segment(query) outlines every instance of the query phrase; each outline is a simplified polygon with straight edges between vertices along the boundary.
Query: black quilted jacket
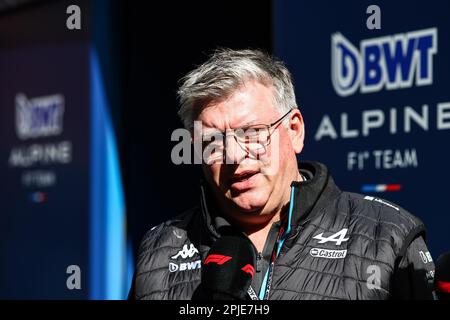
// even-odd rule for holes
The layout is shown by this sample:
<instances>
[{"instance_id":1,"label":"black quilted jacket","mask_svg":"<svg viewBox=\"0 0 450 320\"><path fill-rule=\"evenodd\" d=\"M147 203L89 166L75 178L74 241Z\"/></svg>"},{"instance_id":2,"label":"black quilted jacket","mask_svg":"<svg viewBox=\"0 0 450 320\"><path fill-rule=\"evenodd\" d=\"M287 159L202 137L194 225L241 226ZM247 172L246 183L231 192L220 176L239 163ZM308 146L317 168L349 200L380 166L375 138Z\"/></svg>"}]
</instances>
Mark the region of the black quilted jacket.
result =
<instances>
[{"instance_id":1,"label":"black quilted jacket","mask_svg":"<svg viewBox=\"0 0 450 320\"><path fill-rule=\"evenodd\" d=\"M434 265L425 243L425 228L419 220L400 207L379 198L344 192L337 187L325 166L315 162L299 162L299 168L308 181L293 183L294 195L290 234L284 243L280 253L274 264L270 289L265 299L432 299L434 294L432 288L434 273ZM196 291L201 281L201 265L210 247L220 235L220 229L226 222L218 213L207 194L203 191L200 205L177 217L153 228L145 235L138 254L135 274L129 299L191 299L196 297ZM257 268L252 285L258 295L281 226L275 222L270 232L263 251L258 256ZM262 288L266 293L267 285Z\"/></svg>"}]
</instances>

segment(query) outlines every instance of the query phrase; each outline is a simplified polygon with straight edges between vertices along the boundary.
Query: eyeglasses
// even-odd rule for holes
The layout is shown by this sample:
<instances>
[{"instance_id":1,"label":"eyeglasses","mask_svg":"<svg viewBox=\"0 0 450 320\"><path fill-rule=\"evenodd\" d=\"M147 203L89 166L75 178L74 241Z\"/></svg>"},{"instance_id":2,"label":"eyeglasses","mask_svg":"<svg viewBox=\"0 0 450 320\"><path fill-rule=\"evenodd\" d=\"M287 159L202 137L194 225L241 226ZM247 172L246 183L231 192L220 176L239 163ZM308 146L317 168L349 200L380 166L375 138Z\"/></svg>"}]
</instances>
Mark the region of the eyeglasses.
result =
<instances>
[{"instance_id":1,"label":"eyeglasses","mask_svg":"<svg viewBox=\"0 0 450 320\"><path fill-rule=\"evenodd\" d=\"M250 158L259 159L261 155L265 154L267 150L267 146L271 143L271 136L281 122L291 113L292 109L271 124L258 124L236 129L230 129L225 132L216 131L212 134L204 135L202 137L203 151L203 158L207 164L211 164L221 160L225 161L227 146L227 137L233 136L239 146L246 154L246 158Z\"/></svg>"}]
</instances>

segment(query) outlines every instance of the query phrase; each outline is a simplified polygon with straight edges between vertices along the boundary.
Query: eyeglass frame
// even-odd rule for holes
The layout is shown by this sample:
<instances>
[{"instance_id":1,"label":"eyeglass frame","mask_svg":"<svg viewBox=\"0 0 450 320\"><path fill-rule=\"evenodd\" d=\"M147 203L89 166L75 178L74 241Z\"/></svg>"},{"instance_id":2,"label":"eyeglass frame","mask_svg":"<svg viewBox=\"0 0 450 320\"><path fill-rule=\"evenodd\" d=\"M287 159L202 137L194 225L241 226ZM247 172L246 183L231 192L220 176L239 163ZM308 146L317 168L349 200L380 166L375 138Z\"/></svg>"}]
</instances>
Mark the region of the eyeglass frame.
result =
<instances>
[{"instance_id":1,"label":"eyeglass frame","mask_svg":"<svg viewBox=\"0 0 450 320\"><path fill-rule=\"evenodd\" d=\"M230 130L223 132L218 131L214 134L221 134L224 138L224 146L223 144L224 151L222 156L225 157L226 153L227 146L226 145L226 137L232 135L240 147L244 149L245 148L238 139L235 133L235 131L239 130L243 130L244 132L252 127L259 126L264 126L268 132L268 138L266 143L261 146L266 147L271 144L271 137L275 130L272 133L271 129L278 126L291 112L295 108L292 108L285 114L281 117L275 121L269 124L256 124L246 127L239 128ZM229 131L233 132L231 135ZM248 149L244 151L248 152Z\"/></svg>"}]
</instances>

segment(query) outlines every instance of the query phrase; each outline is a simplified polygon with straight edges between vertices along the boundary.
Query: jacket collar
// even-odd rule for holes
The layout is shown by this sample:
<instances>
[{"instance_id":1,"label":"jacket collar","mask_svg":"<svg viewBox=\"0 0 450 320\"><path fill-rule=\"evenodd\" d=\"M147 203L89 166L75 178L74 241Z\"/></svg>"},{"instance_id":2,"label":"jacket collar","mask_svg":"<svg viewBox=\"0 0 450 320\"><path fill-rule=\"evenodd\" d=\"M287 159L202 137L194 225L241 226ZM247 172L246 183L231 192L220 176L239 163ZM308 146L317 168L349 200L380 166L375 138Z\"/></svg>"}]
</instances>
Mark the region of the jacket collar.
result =
<instances>
[{"instance_id":1,"label":"jacket collar","mask_svg":"<svg viewBox=\"0 0 450 320\"><path fill-rule=\"evenodd\" d=\"M322 208L333 198L339 195L341 192L334 182L326 166L318 162L299 162L299 169L302 174L307 177L307 181L294 182L290 185L294 188L294 193L293 214L291 222L291 228L295 228L310 220L321 211ZM220 215L220 211L217 207L209 192L208 188L201 183L201 208L203 219L210 234L215 238L220 238L219 228L230 225L228 221Z\"/></svg>"},{"instance_id":2,"label":"jacket collar","mask_svg":"<svg viewBox=\"0 0 450 320\"><path fill-rule=\"evenodd\" d=\"M333 179L329 172L328 168L323 163L306 161L304 162L299 162L299 168L301 173L309 178L305 181L291 183L294 188L294 198L292 223L292 227L297 226L313 218L332 199L342 192L339 189L335 184Z\"/></svg>"}]
</instances>

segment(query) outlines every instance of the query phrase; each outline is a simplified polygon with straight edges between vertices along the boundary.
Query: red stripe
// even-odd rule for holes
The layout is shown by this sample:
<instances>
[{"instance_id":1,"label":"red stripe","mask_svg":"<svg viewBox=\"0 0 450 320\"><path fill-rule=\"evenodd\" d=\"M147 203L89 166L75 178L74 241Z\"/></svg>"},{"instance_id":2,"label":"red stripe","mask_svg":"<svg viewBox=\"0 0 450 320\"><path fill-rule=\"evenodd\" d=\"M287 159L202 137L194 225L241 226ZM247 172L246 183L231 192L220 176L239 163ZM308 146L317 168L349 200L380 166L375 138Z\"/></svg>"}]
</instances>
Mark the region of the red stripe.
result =
<instances>
[{"instance_id":1,"label":"red stripe","mask_svg":"<svg viewBox=\"0 0 450 320\"><path fill-rule=\"evenodd\" d=\"M252 265L248 264L244 266L241 270L251 275L252 279L254 275L254 267Z\"/></svg>"},{"instance_id":2,"label":"red stripe","mask_svg":"<svg viewBox=\"0 0 450 320\"><path fill-rule=\"evenodd\" d=\"M436 286L438 290L438 291L448 293L450 293L450 282L438 281L437 280Z\"/></svg>"},{"instance_id":3,"label":"red stripe","mask_svg":"<svg viewBox=\"0 0 450 320\"><path fill-rule=\"evenodd\" d=\"M399 184L388 184L390 185L386 185L386 191L399 191L401 189L401 185Z\"/></svg>"},{"instance_id":4,"label":"red stripe","mask_svg":"<svg viewBox=\"0 0 450 320\"><path fill-rule=\"evenodd\" d=\"M232 259L232 257L218 254L210 254L206 259L204 263L205 265L211 263L215 263L219 265L221 265Z\"/></svg>"}]
</instances>

